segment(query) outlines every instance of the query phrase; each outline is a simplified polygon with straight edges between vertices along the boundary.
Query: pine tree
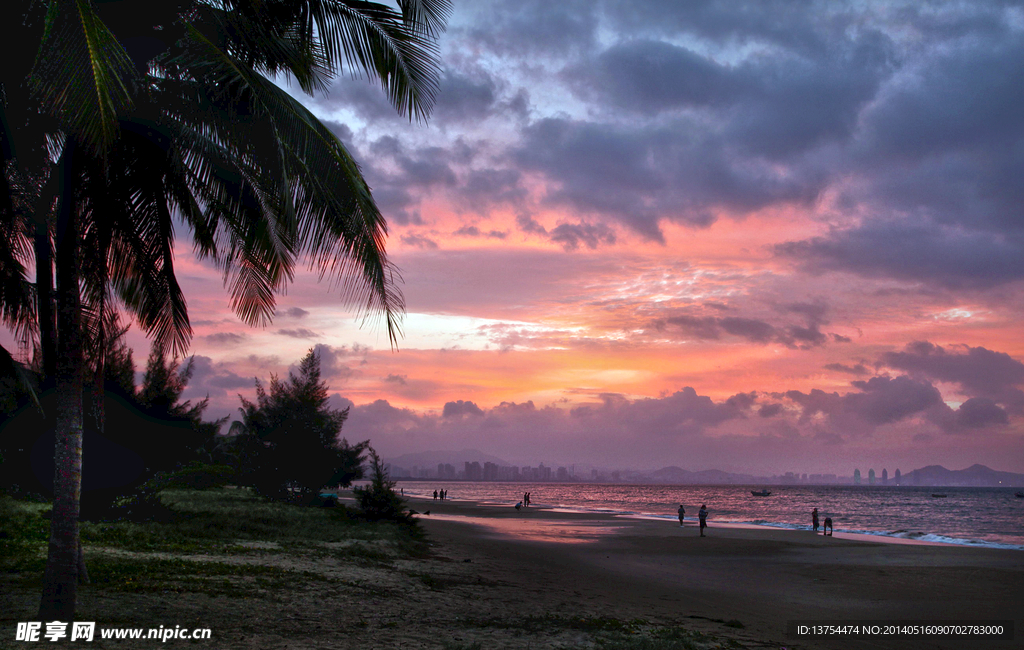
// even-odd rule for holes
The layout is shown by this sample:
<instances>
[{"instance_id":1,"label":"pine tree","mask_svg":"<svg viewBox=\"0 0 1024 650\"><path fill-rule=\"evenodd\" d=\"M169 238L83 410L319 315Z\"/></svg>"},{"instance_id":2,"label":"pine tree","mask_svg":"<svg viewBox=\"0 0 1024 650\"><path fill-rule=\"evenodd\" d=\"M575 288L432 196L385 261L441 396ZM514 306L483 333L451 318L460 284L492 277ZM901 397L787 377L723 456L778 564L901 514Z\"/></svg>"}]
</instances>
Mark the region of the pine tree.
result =
<instances>
[{"instance_id":1,"label":"pine tree","mask_svg":"<svg viewBox=\"0 0 1024 650\"><path fill-rule=\"evenodd\" d=\"M348 409L336 410L328 407L328 386L321 380L320 359L311 349L300 362L297 375L291 372L285 382L272 375L268 392L257 379L255 403L240 397L244 431L236 440L236 447L243 458L243 478L262 494L272 498L298 500L314 495L325 486L347 486L354 480L362 477L362 456L368 445L368 440L351 446L345 438L337 440L348 413Z\"/></svg>"}]
</instances>

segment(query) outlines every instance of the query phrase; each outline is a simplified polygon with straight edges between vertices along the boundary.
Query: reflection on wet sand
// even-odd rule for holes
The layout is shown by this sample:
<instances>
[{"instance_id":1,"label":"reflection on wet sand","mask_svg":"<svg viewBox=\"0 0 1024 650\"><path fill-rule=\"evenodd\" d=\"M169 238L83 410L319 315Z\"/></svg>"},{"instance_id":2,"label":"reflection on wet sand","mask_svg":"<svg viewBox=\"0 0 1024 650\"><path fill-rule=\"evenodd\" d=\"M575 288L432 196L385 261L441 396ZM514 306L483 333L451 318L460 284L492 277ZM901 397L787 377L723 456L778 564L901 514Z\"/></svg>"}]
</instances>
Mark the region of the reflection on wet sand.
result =
<instances>
[{"instance_id":1,"label":"reflection on wet sand","mask_svg":"<svg viewBox=\"0 0 1024 650\"><path fill-rule=\"evenodd\" d=\"M470 524L481 527L498 536L509 536L523 540L577 544L593 542L601 538L624 529L624 526L616 526L603 521L566 521L562 520L503 517L480 517L449 514L432 514L431 519Z\"/></svg>"}]
</instances>

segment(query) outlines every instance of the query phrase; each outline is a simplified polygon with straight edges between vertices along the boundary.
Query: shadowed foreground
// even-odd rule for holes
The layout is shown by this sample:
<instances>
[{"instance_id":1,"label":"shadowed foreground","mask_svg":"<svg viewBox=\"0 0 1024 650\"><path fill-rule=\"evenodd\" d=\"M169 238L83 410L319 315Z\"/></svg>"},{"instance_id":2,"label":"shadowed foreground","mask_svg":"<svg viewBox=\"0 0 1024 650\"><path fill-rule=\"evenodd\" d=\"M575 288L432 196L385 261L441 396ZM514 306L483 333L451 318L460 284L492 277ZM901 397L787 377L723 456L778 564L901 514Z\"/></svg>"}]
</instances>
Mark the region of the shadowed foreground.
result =
<instances>
[{"instance_id":1,"label":"shadowed foreground","mask_svg":"<svg viewBox=\"0 0 1024 650\"><path fill-rule=\"evenodd\" d=\"M296 508L258 501L240 489L203 492L167 492L164 497L180 514L177 522L165 524L85 524L83 531L93 584L81 586L80 618L109 627L209 627L212 642L171 640L160 647L202 648L432 648L455 650L478 648L574 648L672 650L687 648L972 648L971 643L897 639L821 642L785 638L785 621L799 618L864 619L1013 619L1020 630L1019 585L1024 583L1024 552L889 544L793 531L712 526L703 540L692 525L551 512L533 508L523 511L455 502L412 502L414 508L432 513L420 518L427 540L413 528L353 521L336 509ZM5 538L4 571L0 580L0 647L28 647L14 641L16 622L33 619L38 602L42 547L34 548L31 527L44 519L20 513L19 532ZM154 642L95 640L96 648L154 648ZM1014 642L989 642L980 647L1011 648Z\"/></svg>"}]
</instances>

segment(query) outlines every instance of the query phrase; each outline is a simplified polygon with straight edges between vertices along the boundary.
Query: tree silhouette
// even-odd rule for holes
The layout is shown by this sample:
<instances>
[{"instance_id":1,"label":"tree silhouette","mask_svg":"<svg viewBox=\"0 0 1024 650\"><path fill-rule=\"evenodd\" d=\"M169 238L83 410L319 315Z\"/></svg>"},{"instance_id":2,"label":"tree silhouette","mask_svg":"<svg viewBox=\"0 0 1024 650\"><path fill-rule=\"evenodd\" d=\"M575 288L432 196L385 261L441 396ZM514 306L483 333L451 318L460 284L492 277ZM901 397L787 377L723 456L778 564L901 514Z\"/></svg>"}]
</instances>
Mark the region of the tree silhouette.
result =
<instances>
[{"instance_id":1,"label":"tree silhouette","mask_svg":"<svg viewBox=\"0 0 1024 650\"><path fill-rule=\"evenodd\" d=\"M259 493L270 498L301 501L316 495L324 486L347 486L354 480L362 477L362 456L369 443L365 441L352 445L345 438L337 439L350 409L336 410L328 406L328 386L321 380L320 359L311 349L300 362L296 373L291 373L285 382L272 375L268 392L257 379L255 403L240 396L243 431L236 439L236 445L245 461L242 480L256 488Z\"/></svg>"}]
</instances>

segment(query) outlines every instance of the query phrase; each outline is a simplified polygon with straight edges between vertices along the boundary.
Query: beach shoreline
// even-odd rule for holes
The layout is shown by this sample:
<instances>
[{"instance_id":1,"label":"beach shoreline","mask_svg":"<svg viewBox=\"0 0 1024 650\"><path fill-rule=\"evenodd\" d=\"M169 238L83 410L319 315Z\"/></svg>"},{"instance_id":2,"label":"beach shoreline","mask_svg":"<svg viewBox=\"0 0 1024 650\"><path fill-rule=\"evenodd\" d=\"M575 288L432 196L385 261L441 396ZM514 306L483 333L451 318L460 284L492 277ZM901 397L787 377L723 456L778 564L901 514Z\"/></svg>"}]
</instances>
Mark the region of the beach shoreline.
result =
<instances>
[{"instance_id":1,"label":"beach shoreline","mask_svg":"<svg viewBox=\"0 0 1024 650\"><path fill-rule=\"evenodd\" d=\"M1011 620L1020 631L1019 585L1024 584L1024 552L839 533L832 538L808 531L764 526L710 523L705 538L699 536L696 523L618 516L608 513L583 513L545 508L516 509L468 501L413 498L409 499L420 520L430 537L450 553L465 554L497 580L523 580L529 584L552 585L552 591L577 594L575 604L586 603L593 615L645 619L661 625L685 625L707 633L735 635L773 647L838 648L969 648L974 641L950 638L797 639L786 636L788 621L974 621ZM1019 647L1015 641L978 641L988 648Z\"/></svg>"}]
</instances>

